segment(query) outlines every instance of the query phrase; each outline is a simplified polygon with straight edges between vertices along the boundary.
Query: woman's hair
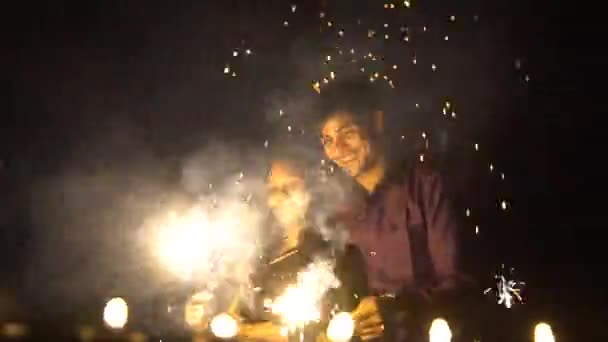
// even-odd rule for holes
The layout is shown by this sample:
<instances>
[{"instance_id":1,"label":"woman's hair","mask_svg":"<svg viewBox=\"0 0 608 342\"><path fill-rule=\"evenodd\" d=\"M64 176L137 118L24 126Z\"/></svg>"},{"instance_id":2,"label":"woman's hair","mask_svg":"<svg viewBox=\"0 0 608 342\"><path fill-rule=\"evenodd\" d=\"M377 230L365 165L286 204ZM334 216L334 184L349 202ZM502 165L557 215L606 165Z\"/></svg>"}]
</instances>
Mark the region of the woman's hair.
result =
<instances>
[{"instance_id":1,"label":"woman's hair","mask_svg":"<svg viewBox=\"0 0 608 342\"><path fill-rule=\"evenodd\" d=\"M310 142L306 142L302 141L298 142L293 142L283 141L281 142L276 142L270 151L270 163L280 161L297 172L308 182L312 177L318 173L323 155L317 143L311 146Z\"/></svg>"}]
</instances>

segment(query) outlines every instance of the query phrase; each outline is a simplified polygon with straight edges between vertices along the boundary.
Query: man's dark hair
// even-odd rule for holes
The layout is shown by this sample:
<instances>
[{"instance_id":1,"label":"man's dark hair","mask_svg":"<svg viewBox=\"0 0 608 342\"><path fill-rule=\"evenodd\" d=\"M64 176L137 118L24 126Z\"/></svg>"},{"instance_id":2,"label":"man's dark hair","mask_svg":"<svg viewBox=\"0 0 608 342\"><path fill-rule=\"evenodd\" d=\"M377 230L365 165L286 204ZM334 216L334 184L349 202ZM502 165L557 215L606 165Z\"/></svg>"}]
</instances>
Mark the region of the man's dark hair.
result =
<instances>
[{"instance_id":1,"label":"man's dark hair","mask_svg":"<svg viewBox=\"0 0 608 342\"><path fill-rule=\"evenodd\" d=\"M334 112L341 111L351 113L357 124L369 130L373 111L381 110L381 98L378 85L363 77L358 77L345 80L339 80L322 86L321 89L318 110L320 114L320 118L319 122L324 123Z\"/></svg>"},{"instance_id":2,"label":"man's dark hair","mask_svg":"<svg viewBox=\"0 0 608 342\"><path fill-rule=\"evenodd\" d=\"M361 128L363 132L372 142L375 147L384 150L384 138L376 125L374 113L382 108L383 103L381 89L381 85L375 83L379 81L371 82L368 78L359 77L339 81L325 85L321 88L319 106L318 110L320 114L317 129L319 129L334 113L339 112L349 113L354 123Z\"/></svg>"}]
</instances>

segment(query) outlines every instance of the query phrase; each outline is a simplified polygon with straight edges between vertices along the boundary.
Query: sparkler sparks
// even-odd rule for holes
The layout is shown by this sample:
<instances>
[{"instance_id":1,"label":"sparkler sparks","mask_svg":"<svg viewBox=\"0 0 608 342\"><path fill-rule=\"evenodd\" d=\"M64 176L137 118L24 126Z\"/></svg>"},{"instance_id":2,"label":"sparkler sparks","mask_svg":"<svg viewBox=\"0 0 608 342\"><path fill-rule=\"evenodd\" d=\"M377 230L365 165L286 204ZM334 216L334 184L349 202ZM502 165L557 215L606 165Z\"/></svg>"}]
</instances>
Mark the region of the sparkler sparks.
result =
<instances>
[{"instance_id":1,"label":"sparkler sparks","mask_svg":"<svg viewBox=\"0 0 608 342\"><path fill-rule=\"evenodd\" d=\"M247 203L235 200L224 200L211 208L200 205L194 206L182 215L172 214L167 222L160 225L158 233L157 254L161 262L173 273L185 280L190 280L194 278L203 278L210 284L215 282L230 281L245 282L250 273L256 250L256 228L262 217L257 211L249 207Z\"/></svg>"},{"instance_id":2,"label":"sparkler sparks","mask_svg":"<svg viewBox=\"0 0 608 342\"><path fill-rule=\"evenodd\" d=\"M301 328L309 322L318 321L320 318L320 308L322 299L326 292L331 288L336 288L341 285L334 273L334 264L331 260L319 259L312 263L304 270L298 274L297 284L288 287L285 292L272 303L271 308L272 312L281 316L287 326L291 329Z\"/></svg>"},{"instance_id":3,"label":"sparkler sparks","mask_svg":"<svg viewBox=\"0 0 608 342\"><path fill-rule=\"evenodd\" d=\"M484 294L488 294L495 291L497 298L497 303L504 306L509 309L515 304L524 302L521 293L525 284L524 282L512 279L514 268L511 268L506 275L504 271L504 265L501 266L501 271L495 275L496 287L489 288L484 291Z\"/></svg>"}]
</instances>

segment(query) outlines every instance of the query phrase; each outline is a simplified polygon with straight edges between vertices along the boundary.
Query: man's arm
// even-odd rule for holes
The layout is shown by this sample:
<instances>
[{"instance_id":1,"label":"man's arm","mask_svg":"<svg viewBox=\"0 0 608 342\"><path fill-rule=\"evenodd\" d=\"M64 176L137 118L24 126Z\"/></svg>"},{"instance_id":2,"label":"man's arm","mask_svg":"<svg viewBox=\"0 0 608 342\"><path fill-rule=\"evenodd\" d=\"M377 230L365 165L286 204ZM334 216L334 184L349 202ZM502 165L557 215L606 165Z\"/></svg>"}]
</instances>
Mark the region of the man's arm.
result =
<instances>
[{"instance_id":1,"label":"man's arm","mask_svg":"<svg viewBox=\"0 0 608 342\"><path fill-rule=\"evenodd\" d=\"M380 307L384 317L390 317L391 313L400 312L404 321L418 320L422 319L428 315L431 303L435 302L438 297L451 296L454 289L458 287L457 281L458 277L457 258L457 228L452 216L451 209L439 174L426 165L417 165L408 176L409 198L419 207L422 212L426 226L428 253L434 273L434 282L427 287L422 288L410 287L405 287L396 294L396 298L384 297L379 298L380 302Z\"/></svg>"},{"instance_id":2,"label":"man's arm","mask_svg":"<svg viewBox=\"0 0 608 342\"><path fill-rule=\"evenodd\" d=\"M420 198L418 199L425 219L428 237L428 247L435 273L437 283L431 292L454 289L457 285L457 280L459 276L458 263L458 256L457 227L453 217L449 201L439 173L424 167L420 167L415 170L416 185Z\"/></svg>"}]
</instances>

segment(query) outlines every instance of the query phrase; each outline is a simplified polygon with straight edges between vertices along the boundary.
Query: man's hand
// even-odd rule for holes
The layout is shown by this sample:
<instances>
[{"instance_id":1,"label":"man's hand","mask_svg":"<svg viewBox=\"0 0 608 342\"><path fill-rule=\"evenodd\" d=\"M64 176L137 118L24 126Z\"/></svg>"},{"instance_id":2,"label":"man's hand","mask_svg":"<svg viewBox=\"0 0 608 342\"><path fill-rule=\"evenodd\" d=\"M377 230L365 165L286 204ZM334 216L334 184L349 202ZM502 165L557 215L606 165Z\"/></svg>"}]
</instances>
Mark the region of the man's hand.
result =
<instances>
[{"instance_id":1,"label":"man's hand","mask_svg":"<svg viewBox=\"0 0 608 342\"><path fill-rule=\"evenodd\" d=\"M376 297L365 297L360 302L356 309L352 313L352 317L355 323L355 334L361 337L362 340L368 340L382 336L384 332L384 327L383 320L380 314Z\"/></svg>"}]
</instances>

